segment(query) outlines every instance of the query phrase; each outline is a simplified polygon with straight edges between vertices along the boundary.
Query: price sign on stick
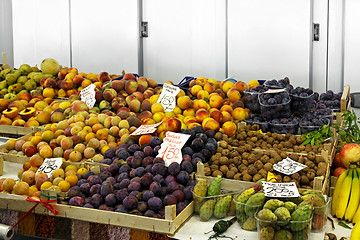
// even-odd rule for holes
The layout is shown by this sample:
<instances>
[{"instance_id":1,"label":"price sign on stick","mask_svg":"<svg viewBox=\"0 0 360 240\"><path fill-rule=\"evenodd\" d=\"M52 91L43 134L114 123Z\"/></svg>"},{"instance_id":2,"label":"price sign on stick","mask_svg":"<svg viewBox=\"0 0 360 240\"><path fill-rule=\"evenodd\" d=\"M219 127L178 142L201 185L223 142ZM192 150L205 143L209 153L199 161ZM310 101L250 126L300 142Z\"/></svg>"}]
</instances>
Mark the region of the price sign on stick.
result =
<instances>
[{"instance_id":1,"label":"price sign on stick","mask_svg":"<svg viewBox=\"0 0 360 240\"><path fill-rule=\"evenodd\" d=\"M167 112L172 112L176 105L176 95L180 92L180 88L175 86L164 83L162 91L158 100L157 103L161 103L166 113Z\"/></svg>"},{"instance_id":2,"label":"price sign on stick","mask_svg":"<svg viewBox=\"0 0 360 240\"><path fill-rule=\"evenodd\" d=\"M287 175L291 175L307 167L307 166L297 162L287 157L288 158L284 159L276 164L273 165L274 170Z\"/></svg>"},{"instance_id":3,"label":"price sign on stick","mask_svg":"<svg viewBox=\"0 0 360 240\"><path fill-rule=\"evenodd\" d=\"M189 139L190 135L171 132L168 131L159 150L157 157L161 157L165 162L165 165L168 166L173 162L177 162L180 164L182 160L182 154L181 150L184 145L188 139Z\"/></svg>"},{"instance_id":4,"label":"price sign on stick","mask_svg":"<svg viewBox=\"0 0 360 240\"><path fill-rule=\"evenodd\" d=\"M96 102L95 95L95 86L96 85L92 84L87 87L81 90L80 93L81 101L85 102L89 108L91 110Z\"/></svg>"},{"instance_id":5,"label":"price sign on stick","mask_svg":"<svg viewBox=\"0 0 360 240\"><path fill-rule=\"evenodd\" d=\"M62 164L63 163L62 158L46 158L42 164L39 168L36 173L41 172L45 173L47 174L49 178L53 175L52 174L55 170L60 168Z\"/></svg>"},{"instance_id":6,"label":"price sign on stick","mask_svg":"<svg viewBox=\"0 0 360 240\"><path fill-rule=\"evenodd\" d=\"M163 122L158 122L160 123L149 125L142 125L129 135L133 135L133 136L137 135L150 134L155 132L157 127L158 126Z\"/></svg>"},{"instance_id":7,"label":"price sign on stick","mask_svg":"<svg viewBox=\"0 0 360 240\"><path fill-rule=\"evenodd\" d=\"M270 197L286 197L284 198L298 197L300 196L297 188L295 183L294 182L284 183L264 182L263 183L263 188L265 195L265 196Z\"/></svg>"}]
</instances>

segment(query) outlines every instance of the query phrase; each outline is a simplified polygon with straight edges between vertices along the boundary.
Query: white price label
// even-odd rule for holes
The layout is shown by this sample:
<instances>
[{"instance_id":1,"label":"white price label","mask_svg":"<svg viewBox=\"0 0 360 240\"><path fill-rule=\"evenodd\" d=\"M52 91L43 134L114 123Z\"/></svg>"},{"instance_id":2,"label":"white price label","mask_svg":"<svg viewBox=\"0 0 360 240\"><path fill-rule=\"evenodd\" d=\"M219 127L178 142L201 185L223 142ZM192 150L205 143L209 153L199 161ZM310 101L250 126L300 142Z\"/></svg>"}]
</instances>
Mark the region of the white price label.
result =
<instances>
[{"instance_id":1,"label":"white price label","mask_svg":"<svg viewBox=\"0 0 360 240\"><path fill-rule=\"evenodd\" d=\"M166 113L167 112L172 112L176 105L176 95L180 92L180 88L175 86L164 83L162 90L162 91L158 100L157 103L161 103Z\"/></svg>"},{"instance_id":2,"label":"white price label","mask_svg":"<svg viewBox=\"0 0 360 240\"><path fill-rule=\"evenodd\" d=\"M285 92L285 89L270 89L265 92L266 93L276 93Z\"/></svg>"},{"instance_id":3,"label":"white price label","mask_svg":"<svg viewBox=\"0 0 360 240\"><path fill-rule=\"evenodd\" d=\"M283 197L288 198L295 197L299 197L300 195L296 186L295 182L283 183L263 182L263 189L266 197Z\"/></svg>"},{"instance_id":4,"label":"white price label","mask_svg":"<svg viewBox=\"0 0 360 240\"><path fill-rule=\"evenodd\" d=\"M287 158L273 165L274 170L287 175L291 175L307 167L306 165L294 161L288 157Z\"/></svg>"},{"instance_id":5,"label":"white price label","mask_svg":"<svg viewBox=\"0 0 360 240\"><path fill-rule=\"evenodd\" d=\"M129 135L133 135L133 136L137 135L150 134L155 132L157 127L163 122L158 122L160 123L149 125L142 125Z\"/></svg>"},{"instance_id":6,"label":"white price label","mask_svg":"<svg viewBox=\"0 0 360 240\"><path fill-rule=\"evenodd\" d=\"M184 145L187 141L189 139L190 135L178 133L171 132L167 131L166 134L165 138L164 138L158 153L157 157L161 157L165 162L165 165L168 166L173 162L177 162L180 164L182 160L182 154L181 150Z\"/></svg>"},{"instance_id":7,"label":"white price label","mask_svg":"<svg viewBox=\"0 0 360 240\"><path fill-rule=\"evenodd\" d=\"M95 86L96 85L92 84L87 87L81 90L80 93L81 101L85 102L89 108L90 109L92 109L96 102L95 95Z\"/></svg>"},{"instance_id":8,"label":"white price label","mask_svg":"<svg viewBox=\"0 0 360 240\"><path fill-rule=\"evenodd\" d=\"M63 163L62 158L46 158L42 164L39 168L36 173L41 172L46 173L48 176L50 178L55 170L60 168L62 164Z\"/></svg>"}]
</instances>

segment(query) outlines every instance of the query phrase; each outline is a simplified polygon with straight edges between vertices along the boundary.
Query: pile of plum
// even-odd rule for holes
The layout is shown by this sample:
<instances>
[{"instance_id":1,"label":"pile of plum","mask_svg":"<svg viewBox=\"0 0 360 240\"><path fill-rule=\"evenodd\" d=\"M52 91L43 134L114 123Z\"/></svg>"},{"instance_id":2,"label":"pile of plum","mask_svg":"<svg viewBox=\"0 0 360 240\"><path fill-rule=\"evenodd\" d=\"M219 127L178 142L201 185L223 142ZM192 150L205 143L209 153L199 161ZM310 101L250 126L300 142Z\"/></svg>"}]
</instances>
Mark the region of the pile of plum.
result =
<instances>
[{"instance_id":1,"label":"pile of plum","mask_svg":"<svg viewBox=\"0 0 360 240\"><path fill-rule=\"evenodd\" d=\"M260 104L261 113L262 117L268 120L272 119L281 118L286 118L291 116L290 102L290 98L288 93L285 91L281 92L273 93L264 93L260 94L259 98Z\"/></svg>"},{"instance_id":2,"label":"pile of plum","mask_svg":"<svg viewBox=\"0 0 360 240\"><path fill-rule=\"evenodd\" d=\"M259 85L249 90L250 89L245 89L244 93L245 103L245 107L249 109L253 113L260 113L260 107L259 98L259 94L262 93L263 93L270 89L269 88L263 85Z\"/></svg>"},{"instance_id":3,"label":"pile of plum","mask_svg":"<svg viewBox=\"0 0 360 240\"><path fill-rule=\"evenodd\" d=\"M318 104L319 108L325 108L336 109L340 109L340 101L342 96L342 92L340 92L336 94L334 94L332 90L328 90L326 93L322 93L319 98Z\"/></svg>"},{"instance_id":4,"label":"pile of plum","mask_svg":"<svg viewBox=\"0 0 360 240\"><path fill-rule=\"evenodd\" d=\"M209 161L212 155L216 154L217 148L217 142L214 137L216 132L213 130L206 130L205 132L202 126L197 126L191 129L181 129L181 133L190 135L190 137L182 149L183 161L189 161L192 163L194 170L196 170L196 166L199 161L204 163Z\"/></svg>"},{"instance_id":5,"label":"pile of plum","mask_svg":"<svg viewBox=\"0 0 360 240\"><path fill-rule=\"evenodd\" d=\"M286 87L286 86L290 84L289 78L287 77L283 78L285 79L275 80L276 79L271 80L267 80L264 84L266 86L270 88L271 89L281 89Z\"/></svg>"},{"instance_id":6,"label":"pile of plum","mask_svg":"<svg viewBox=\"0 0 360 240\"><path fill-rule=\"evenodd\" d=\"M246 123L250 125L257 124L258 124L263 132L267 132L270 131L270 127L269 122L264 119L260 114L249 114L249 119L246 120Z\"/></svg>"},{"instance_id":7,"label":"pile of plum","mask_svg":"<svg viewBox=\"0 0 360 240\"><path fill-rule=\"evenodd\" d=\"M149 145L140 147L136 144L121 144L116 151L110 149L106 151L105 157L114 161L108 166L104 167L99 175L89 171L78 181L77 185L70 188L68 193L70 200L62 203L77 206L139 215L149 217L160 218L164 218L165 214L165 206L176 204L176 211L178 215L189 203L192 199L192 189L196 182L190 178L189 174L194 171L193 165L188 158L183 160L181 164L173 162L167 168L163 159L155 157L162 141L157 137L152 137ZM194 145L196 149L203 148L210 148L197 143L199 140L194 133ZM121 166L116 159L127 161Z\"/></svg>"},{"instance_id":8,"label":"pile of plum","mask_svg":"<svg viewBox=\"0 0 360 240\"><path fill-rule=\"evenodd\" d=\"M323 116L316 116L311 113L304 115L300 122L300 128L301 134L303 134L309 132L318 130L321 126L325 125L329 125L329 119Z\"/></svg>"},{"instance_id":9,"label":"pile of plum","mask_svg":"<svg viewBox=\"0 0 360 240\"><path fill-rule=\"evenodd\" d=\"M299 115L303 114L307 112L311 112L313 109L313 90L309 88L298 87L294 88L290 85L287 85L287 90L289 93L291 100L290 105L291 103L291 109L294 114L299 114Z\"/></svg>"},{"instance_id":10,"label":"pile of plum","mask_svg":"<svg viewBox=\"0 0 360 240\"><path fill-rule=\"evenodd\" d=\"M284 134L288 133L296 135L298 132L298 130L300 119L299 117L292 116L288 118L274 119L273 118L270 122L270 127L271 131L275 133Z\"/></svg>"}]
</instances>

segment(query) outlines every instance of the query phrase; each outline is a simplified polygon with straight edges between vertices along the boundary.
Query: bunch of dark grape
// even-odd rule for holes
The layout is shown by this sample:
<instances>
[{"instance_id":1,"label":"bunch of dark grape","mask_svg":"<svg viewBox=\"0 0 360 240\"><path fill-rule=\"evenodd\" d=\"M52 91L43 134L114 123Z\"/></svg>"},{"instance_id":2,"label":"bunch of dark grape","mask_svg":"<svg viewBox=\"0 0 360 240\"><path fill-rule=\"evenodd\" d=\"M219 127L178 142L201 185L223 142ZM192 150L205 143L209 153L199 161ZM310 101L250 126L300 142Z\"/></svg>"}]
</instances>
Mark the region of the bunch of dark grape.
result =
<instances>
[{"instance_id":1,"label":"bunch of dark grape","mask_svg":"<svg viewBox=\"0 0 360 240\"><path fill-rule=\"evenodd\" d=\"M149 145L141 147L133 145L121 144L116 151L108 150L106 152L107 157L114 157L120 159L126 160L127 164L121 165L116 161L102 169L101 173L97 174L91 171L87 172L84 176L80 178L76 186L70 188L68 194L70 199L68 203L70 205L124 213L134 214L148 217L161 218L165 218L165 206L176 204L176 211L178 215L192 200L192 189L196 182L190 178L189 174L193 171L193 165L188 161L184 161L180 164L174 161L167 168L163 159L155 157L162 141L157 137L152 137Z\"/></svg>"},{"instance_id":2,"label":"bunch of dark grape","mask_svg":"<svg viewBox=\"0 0 360 240\"><path fill-rule=\"evenodd\" d=\"M298 128L300 120L300 118L298 117L292 116L288 118L274 119L270 121L270 125L271 131L275 133L284 134L288 133L296 135L298 132Z\"/></svg>"}]
</instances>

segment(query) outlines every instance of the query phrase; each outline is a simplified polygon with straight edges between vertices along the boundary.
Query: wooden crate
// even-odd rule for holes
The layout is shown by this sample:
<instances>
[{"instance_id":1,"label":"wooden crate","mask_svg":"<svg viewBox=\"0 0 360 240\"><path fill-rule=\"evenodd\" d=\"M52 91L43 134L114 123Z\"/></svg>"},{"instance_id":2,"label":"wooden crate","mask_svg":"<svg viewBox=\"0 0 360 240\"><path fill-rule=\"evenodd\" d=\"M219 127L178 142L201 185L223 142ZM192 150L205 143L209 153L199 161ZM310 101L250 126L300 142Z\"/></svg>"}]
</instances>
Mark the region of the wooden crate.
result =
<instances>
[{"instance_id":1,"label":"wooden crate","mask_svg":"<svg viewBox=\"0 0 360 240\"><path fill-rule=\"evenodd\" d=\"M4 160L3 156L0 155L0 176L4 175L3 174L3 170Z\"/></svg>"},{"instance_id":2,"label":"wooden crate","mask_svg":"<svg viewBox=\"0 0 360 240\"><path fill-rule=\"evenodd\" d=\"M192 201L183 211L176 216L176 205L168 206L165 207L165 219L160 219L115 212L73 206L58 204L52 204L58 212L57 217L61 217L65 218L110 225L131 228L153 232L169 234L173 235L188 219L192 215L194 208ZM26 201L26 197L10 194L4 194L0 193L0 209L15 210L13 211L27 212L30 208L34 206L34 203ZM35 214L49 215L54 216L51 212L41 205L39 205L33 210ZM48 195L53 195L49 191Z\"/></svg>"},{"instance_id":3,"label":"wooden crate","mask_svg":"<svg viewBox=\"0 0 360 240\"><path fill-rule=\"evenodd\" d=\"M333 113L333 126L338 125L339 125L342 127L344 123L343 121L342 114L348 110L352 109L351 108L350 88L350 87L351 86L347 85L343 87L345 88L344 89L340 102L340 112L337 112Z\"/></svg>"},{"instance_id":4,"label":"wooden crate","mask_svg":"<svg viewBox=\"0 0 360 240\"><path fill-rule=\"evenodd\" d=\"M30 157L25 156L21 156L7 153L2 152L4 149L5 151L5 146L3 145L1 146L0 147L0 155L3 156L4 161L6 161L23 164L24 163L28 161L29 161ZM31 135L32 137L32 133L29 133L24 136L17 139L18 140L27 140Z\"/></svg>"},{"instance_id":5,"label":"wooden crate","mask_svg":"<svg viewBox=\"0 0 360 240\"><path fill-rule=\"evenodd\" d=\"M18 135L25 135L30 134L34 132L38 131L41 129L38 127L30 127L16 126L4 125L0 125L0 134Z\"/></svg>"},{"instance_id":6,"label":"wooden crate","mask_svg":"<svg viewBox=\"0 0 360 240\"><path fill-rule=\"evenodd\" d=\"M222 189L231 189L235 191L240 191L244 190L248 188L254 184L254 182L250 182L223 178L221 182L221 185ZM324 194L328 195L330 183L329 184L330 170L329 163L327 169L325 176L319 176L314 178L314 181L313 190L320 191ZM209 176L205 176L204 166L200 161L197 165L197 169L196 178L204 178L211 182L215 179L215 177Z\"/></svg>"}]
</instances>

